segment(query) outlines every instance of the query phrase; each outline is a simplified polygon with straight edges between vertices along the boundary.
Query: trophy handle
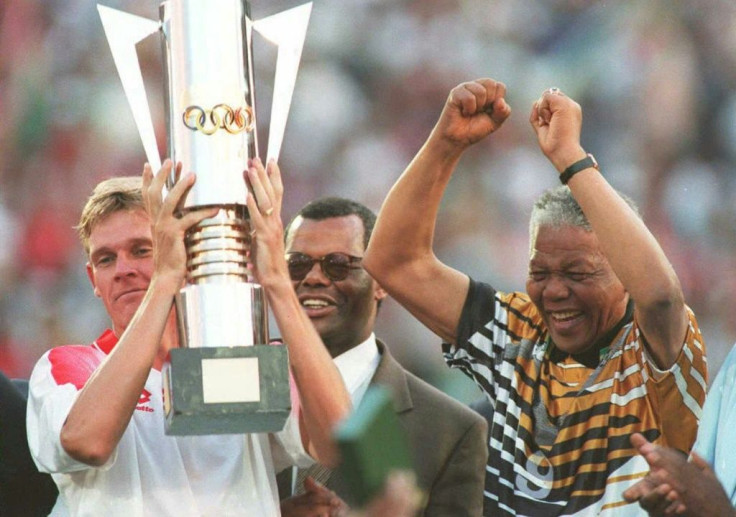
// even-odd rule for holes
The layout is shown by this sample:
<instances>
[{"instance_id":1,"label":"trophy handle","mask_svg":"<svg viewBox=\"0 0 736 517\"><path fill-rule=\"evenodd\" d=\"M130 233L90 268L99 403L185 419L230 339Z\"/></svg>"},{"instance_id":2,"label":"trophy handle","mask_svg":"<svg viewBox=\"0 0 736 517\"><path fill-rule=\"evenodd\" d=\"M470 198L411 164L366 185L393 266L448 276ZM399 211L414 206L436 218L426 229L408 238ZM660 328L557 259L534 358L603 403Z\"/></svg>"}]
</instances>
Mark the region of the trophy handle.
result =
<instances>
[{"instance_id":1,"label":"trophy handle","mask_svg":"<svg viewBox=\"0 0 736 517\"><path fill-rule=\"evenodd\" d=\"M121 82L143 144L147 160L155 172L161 168L161 159L156 141L153 123L135 45L161 28L160 22L134 15L98 4L97 7ZM312 6L311 2L302 5L253 22L248 19L253 28L269 41L278 47L267 156L278 161L304 43Z\"/></svg>"},{"instance_id":2,"label":"trophy handle","mask_svg":"<svg viewBox=\"0 0 736 517\"><path fill-rule=\"evenodd\" d=\"M271 111L271 119L267 152L267 159L273 159L278 161L293 93L312 6L311 2L253 22L253 28L265 38L278 47L275 77Z\"/></svg>"},{"instance_id":3,"label":"trophy handle","mask_svg":"<svg viewBox=\"0 0 736 517\"><path fill-rule=\"evenodd\" d=\"M135 45L140 41L159 30L160 26L159 22L127 13L98 4L97 7L121 82L143 144L147 160L155 172L161 168L161 160L156 141L153 123Z\"/></svg>"}]
</instances>

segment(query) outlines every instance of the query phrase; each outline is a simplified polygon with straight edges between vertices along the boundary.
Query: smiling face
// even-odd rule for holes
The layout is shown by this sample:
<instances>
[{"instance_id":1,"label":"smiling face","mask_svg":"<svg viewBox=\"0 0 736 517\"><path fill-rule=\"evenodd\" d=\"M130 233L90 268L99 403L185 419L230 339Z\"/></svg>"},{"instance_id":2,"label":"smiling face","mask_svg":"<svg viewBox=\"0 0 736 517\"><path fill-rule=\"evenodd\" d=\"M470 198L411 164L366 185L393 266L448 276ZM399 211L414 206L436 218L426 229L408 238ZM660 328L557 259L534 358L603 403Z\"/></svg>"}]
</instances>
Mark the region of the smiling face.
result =
<instances>
[{"instance_id":1,"label":"smiling face","mask_svg":"<svg viewBox=\"0 0 736 517\"><path fill-rule=\"evenodd\" d=\"M149 285L153 270L152 240L149 218L143 210L120 210L109 215L92 228L89 238L89 261L87 265L87 273L93 286L95 295L100 297L112 321L113 331L119 337L127 327L141 302Z\"/></svg>"},{"instance_id":2,"label":"smiling face","mask_svg":"<svg viewBox=\"0 0 736 517\"><path fill-rule=\"evenodd\" d=\"M373 330L377 311L377 302L387 295L363 268L352 269L344 280L332 281L322 271L319 263L315 263L303 280L292 282L303 309L310 318L333 358L366 340ZM339 252L362 258L364 253L363 236L363 223L356 214L319 220L307 219L300 216L291 224L286 240L286 253L299 252L318 259L328 254Z\"/></svg>"},{"instance_id":3,"label":"smiling face","mask_svg":"<svg viewBox=\"0 0 736 517\"><path fill-rule=\"evenodd\" d=\"M575 226L564 226L558 227L540 226L534 235L527 282L527 293L538 308L556 346L564 352L575 354L585 351L618 322L625 314L628 295L603 254L595 234Z\"/></svg>"}]
</instances>

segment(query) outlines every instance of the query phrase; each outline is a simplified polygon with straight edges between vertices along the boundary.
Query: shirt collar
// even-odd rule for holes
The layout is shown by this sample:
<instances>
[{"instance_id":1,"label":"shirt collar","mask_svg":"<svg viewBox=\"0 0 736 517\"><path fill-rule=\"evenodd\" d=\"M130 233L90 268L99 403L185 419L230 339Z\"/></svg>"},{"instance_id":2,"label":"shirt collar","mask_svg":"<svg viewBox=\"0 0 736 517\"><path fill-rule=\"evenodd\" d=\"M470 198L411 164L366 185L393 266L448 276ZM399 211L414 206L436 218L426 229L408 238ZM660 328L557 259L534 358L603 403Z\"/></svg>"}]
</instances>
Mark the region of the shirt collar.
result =
<instances>
[{"instance_id":1,"label":"shirt collar","mask_svg":"<svg viewBox=\"0 0 736 517\"><path fill-rule=\"evenodd\" d=\"M633 321L634 305L633 299L629 298L624 315L619 322L610 329L588 349L578 354L569 354L562 351L557 348L548 335L548 339L553 346L548 348L549 356L552 361L556 363L561 363L565 358L569 357L591 369L595 369L609 354L614 339L625 325Z\"/></svg>"},{"instance_id":2,"label":"shirt collar","mask_svg":"<svg viewBox=\"0 0 736 517\"><path fill-rule=\"evenodd\" d=\"M107 355L109 354L117 343L118 342L118 338L111 329L106 329L97 339L94 343L99 349Z\"/></svg>"},{"instance_id":3,"label":"shirt collar","mask_svg":"<svg viewBox=\"0 0 736 517\"><path fill-rule=\"evenodd\" d=\"M380 355L376 341L375 334L371 333L369 337L362 343L341 354L333 359L334 362L346 384L348 391L352 393L357 386L367 377L372 378L377 368L380 361Z\"/></svg>"}]
</instances>

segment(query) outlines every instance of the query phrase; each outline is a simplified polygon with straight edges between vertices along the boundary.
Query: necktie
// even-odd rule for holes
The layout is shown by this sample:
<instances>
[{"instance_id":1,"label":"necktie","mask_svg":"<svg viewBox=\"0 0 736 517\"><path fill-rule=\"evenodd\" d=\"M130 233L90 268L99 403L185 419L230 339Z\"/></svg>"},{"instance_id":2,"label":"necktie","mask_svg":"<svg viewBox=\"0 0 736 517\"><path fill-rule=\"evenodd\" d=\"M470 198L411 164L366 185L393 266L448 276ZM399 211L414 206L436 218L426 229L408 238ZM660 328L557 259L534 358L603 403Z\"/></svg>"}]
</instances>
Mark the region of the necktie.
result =
<instances>
[{"instance_id":1,"label":"necktie","mask_svg":"<svg viewBox=\"0 0 736 517\"><path fill-rule=\"evenodd\" d=\"M331 469L320 464L316 463L307 469L297 469L296 485L295 488L294 495L300 495L304 493L304 480L309 476L322 485L326 484L332 472Z\"/></svg>"}]
</instances>

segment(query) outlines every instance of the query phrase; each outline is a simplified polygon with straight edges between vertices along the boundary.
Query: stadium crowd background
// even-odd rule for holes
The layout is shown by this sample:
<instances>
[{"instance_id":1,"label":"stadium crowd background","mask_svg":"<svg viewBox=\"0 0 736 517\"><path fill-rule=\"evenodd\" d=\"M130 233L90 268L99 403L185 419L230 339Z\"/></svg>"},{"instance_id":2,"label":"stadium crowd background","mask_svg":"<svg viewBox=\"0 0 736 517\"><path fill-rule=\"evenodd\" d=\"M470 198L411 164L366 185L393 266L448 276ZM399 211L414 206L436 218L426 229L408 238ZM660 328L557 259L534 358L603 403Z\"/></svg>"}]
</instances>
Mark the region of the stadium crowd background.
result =
<instances>
[{"instance_id":1,"label":"stadium crowd background","mask_svg":"<svg viewBox=\"0 0 736 517\"><path fill-rule=\"evenodd\" d=\"M514 114L503 130L466 154L444 200L436 241L437 253L450 264L501 289L523 289L528 255L527 221L533 199L558 178L539 150L528 122L529 107L545 88L556 85L581 103L584 113L583 144L596 156L611 184L634 198L677 271L689 304L698 316L708 349L711 380L736 336L736 2L726 0L315 0L280 163L286 184L284 217L288 218L307 201L326 194L356 198L377 211L387 191L426 138L452 86L485 75L506 82ZM52 345L91 342L108 324L102 305L95 299L84 270L85 259L72 227L91 188L104 177L140 173L145 158L93 0L3 0L0 4L0 300L0 369L12 377L27 377L37 358ZM377 333L408 368L461 399L470 400L478 395L462 374L443 368L438 339L390 300L382 306ZM156 35L138 46L162 150L166 130L162 110L160 43ZM261 124L268 119L274 50L256 40L257 111ZM158 17L157 0L104 0L99 3L153 19ZM253 17L257 19L303 3L297 0L251 0Z\"/></svg>"}]
</instances>

